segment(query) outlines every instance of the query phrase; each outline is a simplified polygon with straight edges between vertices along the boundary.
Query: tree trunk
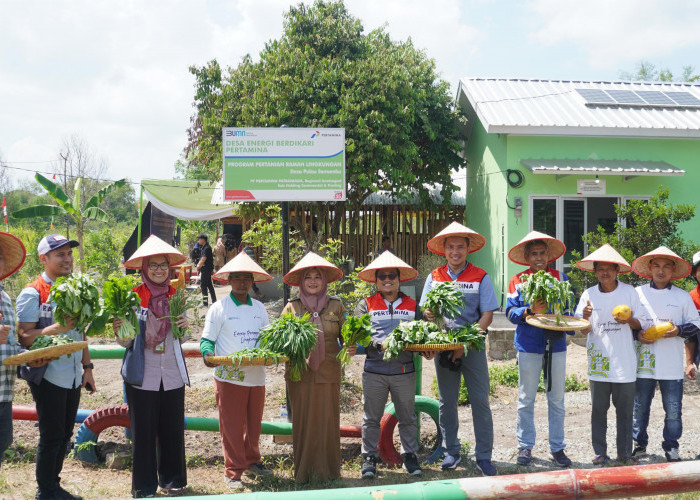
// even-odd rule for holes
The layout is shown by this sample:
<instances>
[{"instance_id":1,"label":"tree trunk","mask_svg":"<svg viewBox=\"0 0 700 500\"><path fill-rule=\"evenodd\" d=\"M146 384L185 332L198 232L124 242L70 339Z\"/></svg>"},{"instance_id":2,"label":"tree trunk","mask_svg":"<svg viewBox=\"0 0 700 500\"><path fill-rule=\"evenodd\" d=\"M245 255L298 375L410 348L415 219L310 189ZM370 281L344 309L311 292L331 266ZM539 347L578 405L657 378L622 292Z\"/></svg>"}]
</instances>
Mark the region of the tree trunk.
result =
<instances>
[{"instance_id":1,"label":"tree trunk","mask_svg":"<svg viewBox=\"0 0 700 500\"><path fill-rule=\"evenodd\" d=\"M84 250L83 246L84 226L83 228L84 221L81 219L77 221L77 227L76 231L78 243L79 261L79 268L81 273L85 272L84 271Z\"/></svg>"}]
</instances>

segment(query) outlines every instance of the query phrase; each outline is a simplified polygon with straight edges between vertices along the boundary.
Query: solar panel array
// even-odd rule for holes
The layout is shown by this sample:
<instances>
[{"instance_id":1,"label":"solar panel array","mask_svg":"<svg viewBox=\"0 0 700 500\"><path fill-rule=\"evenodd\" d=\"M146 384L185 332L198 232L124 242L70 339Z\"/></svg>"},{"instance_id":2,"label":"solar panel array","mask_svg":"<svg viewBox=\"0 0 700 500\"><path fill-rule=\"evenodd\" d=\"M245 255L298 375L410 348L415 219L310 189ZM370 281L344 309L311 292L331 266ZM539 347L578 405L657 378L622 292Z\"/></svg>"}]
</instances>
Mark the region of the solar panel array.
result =
<instances>
[{"instance_id":1,"label":"solar panel array","mask_svg":"<svg viewBox=\"0 0 700 500\"><path fill-rule=\"evenodd\" d=\"M683 91L669 91L665 92L659 91L626 90L608 89L604 90L600 89L576 89L576 91L585 101L586 105L597 106L653 107L690 108L700 108L700 100L689 92Z\"/></svg>"}]
</instances>

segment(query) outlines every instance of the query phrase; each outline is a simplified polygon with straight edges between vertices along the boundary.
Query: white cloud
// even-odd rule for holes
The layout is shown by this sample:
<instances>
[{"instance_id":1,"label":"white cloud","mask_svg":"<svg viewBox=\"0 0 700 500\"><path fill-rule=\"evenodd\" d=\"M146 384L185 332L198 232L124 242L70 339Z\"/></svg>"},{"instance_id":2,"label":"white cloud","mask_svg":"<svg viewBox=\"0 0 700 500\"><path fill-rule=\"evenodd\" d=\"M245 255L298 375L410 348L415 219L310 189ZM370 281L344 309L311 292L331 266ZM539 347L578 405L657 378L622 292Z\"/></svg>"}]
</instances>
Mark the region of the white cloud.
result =
<instances>
[{"instance_id":1,"label":"white cloud","mask_svg":"<svg viewBox=\"0 0 700 500\"><path fill-rule=\"evenodd\" d=\"M690 0L669 2L662 0L591 0L585 1L573 0L533 0L528 5L534 15L534 27L529 38L544 45L555 45L568 42L586 53L591 68L618 68L625 63L662 58L674 52L700 43L700 3Z\"/></svg>"}]
</instances>

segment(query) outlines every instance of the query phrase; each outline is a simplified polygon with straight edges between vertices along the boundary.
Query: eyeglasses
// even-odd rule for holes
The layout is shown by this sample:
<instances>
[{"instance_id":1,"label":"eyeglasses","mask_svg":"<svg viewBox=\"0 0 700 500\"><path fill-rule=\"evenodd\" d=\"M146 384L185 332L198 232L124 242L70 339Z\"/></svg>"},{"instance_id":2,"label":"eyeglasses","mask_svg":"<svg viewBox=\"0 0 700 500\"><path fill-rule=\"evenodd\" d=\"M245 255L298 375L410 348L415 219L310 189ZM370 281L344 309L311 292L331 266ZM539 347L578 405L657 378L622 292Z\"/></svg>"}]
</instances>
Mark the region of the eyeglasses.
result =
<instances>
[{"instance_id":1,"label":"eyeglasses","mask_svg":"<svg viewBox=\"0 0 700 500\"><path fill-rule=\"evenodd\" d=\"M397 278L399 274L393 273L387 273L383 274L377 274L377 279L382 280L393 280Z\"/></svg>"},{"instance_id":2,"label":"eyeglasses","mask_svg":"<svg viewBox=\"0 0 700 500\"><path fill-rule=\"evenodd\" d=\"M162 270L168 270L169 266L169 264L167 261L160 264L154 263L149 263L148 265L148 269L152 271L155 271L159 269Z\"/></svg>"}]
</instances>

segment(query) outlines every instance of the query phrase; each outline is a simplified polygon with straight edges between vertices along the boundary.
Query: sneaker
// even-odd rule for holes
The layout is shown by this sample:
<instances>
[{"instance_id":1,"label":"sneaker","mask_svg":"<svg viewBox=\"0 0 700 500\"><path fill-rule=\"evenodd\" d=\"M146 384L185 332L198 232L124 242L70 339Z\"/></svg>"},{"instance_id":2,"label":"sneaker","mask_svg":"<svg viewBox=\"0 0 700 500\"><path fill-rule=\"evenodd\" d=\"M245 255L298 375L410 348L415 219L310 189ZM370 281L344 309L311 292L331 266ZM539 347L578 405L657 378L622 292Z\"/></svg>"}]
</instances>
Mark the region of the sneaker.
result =
<instances>
[{"instance_id":1,"label":"sneaker","mask_svg":"<svg viewBox=\"0 0 700 500\"><path fill-rule=\"evenodd\" d=\"M682 460L681 459L678 448L672 448L670 449L665 451L665 456L668 462L679 462Z\"/></svg>"},{"instance_id":2,"label":"sneaker","mask_svg":"<svg viewBox=\"0 0 700 500\"><path fill-rule=\"evenodd\" d=\"M519 451L517 458L517 464L520 465L527 466L531 464L532 460L532 454L531 449L524 448Z\"/></svg>"},{"instance_id":3,"label":"sneaker","mask_svg":"<svg viewBox=\"0 0 700 500\"><path fill-rule=\"evenodd\" d=\"M476 460L476 467L482 474L485 477L499 475L496 469L492 464L491 460L486 459Z\"/></svg>"},{"instance_id":4,"label":"sneaker","mask_svg":"<svg viewBox=\"0 0 700 500\"><path fill-rule=\"evenodd\" d=\"M404 453L403 456L403 468L411 475L418 476L422 474L422 470L419 465L417 457L414 453Z\"/></svg>"},{"instance_id":5,"label":"sneaker","mask_svg":"<svg viewBox=\"0 0 700 500\"><path fill-rule=\"evenodd\" d=\"M563 468L571 466L572 462L565 454L564 450L558 450L560 451L550 453L550 458L554 461L556 465Z\"/></svg>"},{"instance_id":6,"label":"sneaker","mask_svg":"<svg viewBox=\"0 0 700 500\"><path fill-rule=\"evenodd\" d=\"M361 470L361 475L363 479L370 479L376 477L376 467L377 457L365 453Z\"/></svg>"},{"instance_id":7,"label":"sneaker","mask_svg":"<svg viewBox=\"0 0 700 500\"><path fill-rule=\"evenodd\" d=\"M441 464L442 471L453 469L455 469L460 462L461 462L461 458L459 454L453 456L453 455L446 454L444 459Z\"/></svg>"},{"instance_id":8,"label":"sneaker","mask_svg":"<svg viewBox=\"0 0 700 500\"><path fill-rule=\"evenodd\" d=\"M225 479L225 483L227 486L231 491L235 491L239 490L243 488L243 484L241 480L242 479L238 479L226 477Z\"/></svg>"},{"instance_id":9,"label":"sneaker","mask_svg":"<svg viewBox=\"0 0 700 500\"><path fill-rule=\"evenodd\" d=\"M184 488L181 487L177 488L163 488L161 491L167 496L181 496L183 493L183 489Z\"/></svg>"},{"instance_id":10,"label":"sneaker","mask_svg":"<svg viewBox=\"0 0 700 500\"><path fill-rule=\"evenodd\" d=\"M641 457L646 456L647 452L646 451L646 446L636 445L632 453L632 456L637 458Z\"/></svg>"},{"instance_id":11,"label":"sneaker","mask_svg":"<svg viewBox=\"0 0 700 500\"><path fill-rule=\"evenodd\" d=\"M272 474L272 471L264 466L262 463L255 463L248 468L244 473L251 476L256 477L268 476Z\"/></svg>"},{"instance_id":12,"label":"sneaker","mask_svg":"<svg viewBox=\"0 0 700 500\"><path fill-rule=\"evenodd\" d=\"M592 461L593 466L594 465L603 465L607 463L609 461L610 457L606 455L602 454L604 455L596 455Z\"/></svg>"}]
</instances>

